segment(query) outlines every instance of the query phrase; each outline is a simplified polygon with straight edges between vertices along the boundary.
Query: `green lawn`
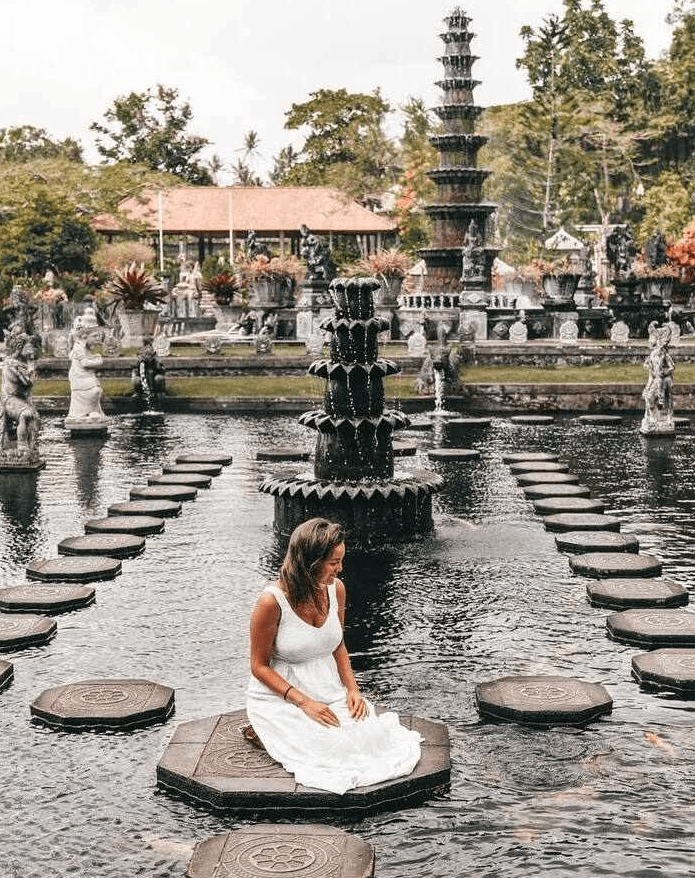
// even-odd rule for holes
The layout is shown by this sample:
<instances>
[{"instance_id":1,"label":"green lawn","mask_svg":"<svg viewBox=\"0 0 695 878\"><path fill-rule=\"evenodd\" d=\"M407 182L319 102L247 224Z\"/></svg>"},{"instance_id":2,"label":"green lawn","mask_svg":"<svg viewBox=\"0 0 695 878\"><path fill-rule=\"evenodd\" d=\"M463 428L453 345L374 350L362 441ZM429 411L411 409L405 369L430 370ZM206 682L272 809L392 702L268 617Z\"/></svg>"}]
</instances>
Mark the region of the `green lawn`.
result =
<instances>
[{"instance_id":1,"label":"green lawn","mask_svg":"<svg viewBox=\"0 0 695 878\"><path fill-rule=\"evenodd\" d=\"M504 384L517 383L525 383L576 384L580 383L605 384L645 383L647 374L641 364L598 364L589 366L541 367L499 365L462 367L460 374L462 382L471 384L494 383ZM676 383L693 383L695 379L695 363L677 364L674 376Z\"/></svg>"}]
</instances>

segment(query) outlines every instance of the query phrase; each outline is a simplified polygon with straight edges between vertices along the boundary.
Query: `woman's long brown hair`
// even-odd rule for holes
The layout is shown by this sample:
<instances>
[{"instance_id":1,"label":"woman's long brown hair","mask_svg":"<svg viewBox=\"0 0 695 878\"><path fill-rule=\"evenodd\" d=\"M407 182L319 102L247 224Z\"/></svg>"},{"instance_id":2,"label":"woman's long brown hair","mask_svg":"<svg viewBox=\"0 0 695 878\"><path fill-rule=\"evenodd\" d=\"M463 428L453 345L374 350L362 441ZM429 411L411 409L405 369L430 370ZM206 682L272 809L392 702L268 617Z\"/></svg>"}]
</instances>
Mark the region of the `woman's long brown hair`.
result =
<instances>
[{"instance_id":1,"label":"woman's long brown hair","mask_svg":"<svg viewBox=\"0 0 695 878\"><path fill-rule=\"evenodd\" d=\"M290 604L293 608L312 601L319 608L321 604L321 595L317 578L321 567L335 548L345 542L345 533L340 525L321 518L315 518L305 521L295 529L291 535L287 551L280 573L280 579L287 591Z\"/></svg>"}]
</instances>

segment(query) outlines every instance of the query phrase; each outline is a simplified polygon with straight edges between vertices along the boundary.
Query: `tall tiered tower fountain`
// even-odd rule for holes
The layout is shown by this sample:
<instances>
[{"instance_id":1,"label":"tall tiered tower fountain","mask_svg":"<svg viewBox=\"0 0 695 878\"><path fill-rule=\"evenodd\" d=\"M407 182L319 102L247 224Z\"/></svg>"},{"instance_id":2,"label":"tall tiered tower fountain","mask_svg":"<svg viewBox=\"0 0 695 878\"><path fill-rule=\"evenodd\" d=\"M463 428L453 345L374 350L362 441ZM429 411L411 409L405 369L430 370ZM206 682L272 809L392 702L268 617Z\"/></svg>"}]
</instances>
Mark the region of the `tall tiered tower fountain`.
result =
<instances>
[{"instance_id":1,"label":"tall tiered tower fountain","mask_svg":"<svg viewBox=\"0 0 695 878\"><path fill-rule=\"evenodd\" d=\"M334 314L323 321L322 328L331 332L331 358L313 361L309 373L327 380L324 409L308 412L301 416L300 423L318 432L314 471L289 478L267 478L260 487L261 491L275 496L275 531L286 536L301 522L316 515L342 523L353 546L406 538L432 529L431 495L441 485L441 478L430 471L394 472L393 431L409 426L408 418L400 412L384 410L384 377L401 371L396 363L378 357L378 333L388 329L388 321L374 316L373 294L381 286L376 278L337 278L330 283L329 292L334 304Z\"/></svg>"},{"instance_id":2,"label":"tall tiered tower fountain","mask_svg":"<svg viewBox=\"0 0 695 878\"><path fill-rule=\"evenodd\" d=\"M432 109L441 121L444 131L429 139L440 155L439 167L427 173L438 189L435 202L424 208L433 221L433 246L419 251L426 266L422 289L402 298L403 309L423 309L430 323L448 323L453 331L468 323L474 329L478 338L486 338L486 309L489 299L492 266L498 250L485 244L490 235L490 219L497 206L482 200L482 185L491 172L477 168L477 152L487 141L487 137L475 133L475 123L483 108L474 104L473 89L480 83L472 78L472 67L477 57L471 54L470 43L474 34L467 29L471 20L458 6L444 20L447 30L440 35L444 45L444 53L439 59L443 66L443 78L436 83L442 91L441 103Z\"/></svg>"}]
</instances>

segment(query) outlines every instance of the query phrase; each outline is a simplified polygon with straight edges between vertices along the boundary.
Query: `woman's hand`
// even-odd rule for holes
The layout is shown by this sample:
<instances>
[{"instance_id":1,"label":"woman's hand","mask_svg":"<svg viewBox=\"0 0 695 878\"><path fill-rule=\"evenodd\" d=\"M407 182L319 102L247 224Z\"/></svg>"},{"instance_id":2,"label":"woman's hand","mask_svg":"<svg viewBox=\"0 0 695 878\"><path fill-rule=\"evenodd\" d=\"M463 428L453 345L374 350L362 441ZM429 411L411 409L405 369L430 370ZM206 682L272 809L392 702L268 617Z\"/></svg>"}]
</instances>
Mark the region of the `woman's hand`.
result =
<instances>
[{"instance_id":1,"label":"woman's hand","mask_svg":"<svg viewBox=\"0 0 695 878\"><path fill-rule=\"evenodd\" d=\"M367 716L368 712L367 706L365 701L358 689L350 689L347 693L346 703L351 716L356 720L362 720Z\"/></svg>"},{"instance_id":2,"label":"woman's hand","mask_svg":"<svg viewBox=\"0 0 695 878\"><path fill-rule=\"evenodd\" d=\"M325 727L336 727L340 726L339 719L327 705L309 698L306 698L303 702L297 705L305 714Z\"/></svg>"}]
</instances>

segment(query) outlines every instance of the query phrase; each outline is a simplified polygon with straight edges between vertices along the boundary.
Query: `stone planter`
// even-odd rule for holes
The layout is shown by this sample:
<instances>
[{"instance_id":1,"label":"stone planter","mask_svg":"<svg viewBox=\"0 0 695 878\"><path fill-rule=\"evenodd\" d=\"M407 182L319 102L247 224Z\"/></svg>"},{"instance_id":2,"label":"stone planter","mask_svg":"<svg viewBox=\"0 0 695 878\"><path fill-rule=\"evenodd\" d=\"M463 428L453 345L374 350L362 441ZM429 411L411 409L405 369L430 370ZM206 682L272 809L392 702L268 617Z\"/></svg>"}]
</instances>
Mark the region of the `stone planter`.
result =
<instances>
[{"instance_id":1,"label":"stone planter","mask_svg":"<svg viewBox=\"0 0 695 878\"><path fill-rule=\"evenodd\" d=\"M573 298L577 288L579 279L579 275L571 273L565 274L552 274L544 275L542 279L543 287L548 301L554 304L561 304L573 303Z\"/></svg>"},{"instance_id":2,"label":"stone planter","mask_svg":"<svg viewBox=\"0 0 695 878\"><path fill-rule=\"evenodd\" d=\"M252 283L252 292L249 301L249 306L255 308L276 307L285 305L291 290L291 281L286 278L272 278L258 277Z\"/></svg>"},{"instance_id":3,"label":"stone planter","mask_svg":"<svg viewBox=\"0 0 695 878\"><path fill-rule=\"evenodd\" d=\"M374 299L375 305L386 306L394 306L398 304L398 297L400 294L404 278L396 275L387 275L379 274L378 277L380 284L380 290L376 292Z\"/></svg>"},{"instance_id":4,"label":"stone planter","mask_svg":"<svg viewBox=\"0 0 695 878\"><path fill-rule=\"evenodd\" d=\"M119 311L119 317L122 323L124 334L124 342L126 346L137 347L141 347L145 336L152 336L156 325L159 312L153 309L131 310L124 309Z\"/></svg>"},{"instance_id":5,"label":"stone planter","mask_svg":"<svg viewBox=\"0 0 695 878\"><path fill-rule=\"evenodd\" d=\"M237 323L241 308L238 306L226 304L216 304L214 308L214 313L217 319L216 329L221 330L230 329L233 325Z\"/></svg>"}]
</instances>

